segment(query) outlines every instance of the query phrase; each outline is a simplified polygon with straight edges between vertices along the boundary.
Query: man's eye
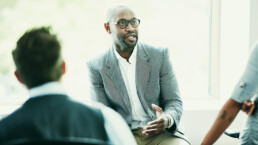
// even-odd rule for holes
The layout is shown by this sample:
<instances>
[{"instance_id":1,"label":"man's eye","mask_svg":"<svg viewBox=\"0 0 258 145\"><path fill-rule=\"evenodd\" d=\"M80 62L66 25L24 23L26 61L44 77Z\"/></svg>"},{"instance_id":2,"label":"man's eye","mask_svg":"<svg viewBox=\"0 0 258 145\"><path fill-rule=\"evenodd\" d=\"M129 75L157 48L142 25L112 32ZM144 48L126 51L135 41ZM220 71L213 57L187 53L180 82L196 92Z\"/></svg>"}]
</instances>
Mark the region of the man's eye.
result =
<instances>
[{"instance_id":1,"label":"man's eye","mask_svg":"<svg viewBox=\"0 0 258 145\"><path fill-rule=\"evenodd\" d=\"M118 25L126 25L126 22L122 21L123 22L118 22Z\"/></svg>"},{"instance_id":2,"label":"man's eye","mask_svg":"<svg viewBox=\"0 0 258 145\"><path fill-rule=\"evenodd\" d=\"M136 24L137 23L136 20L132 20L131 22L132 24Z\"/></svg>"}]
</instances>

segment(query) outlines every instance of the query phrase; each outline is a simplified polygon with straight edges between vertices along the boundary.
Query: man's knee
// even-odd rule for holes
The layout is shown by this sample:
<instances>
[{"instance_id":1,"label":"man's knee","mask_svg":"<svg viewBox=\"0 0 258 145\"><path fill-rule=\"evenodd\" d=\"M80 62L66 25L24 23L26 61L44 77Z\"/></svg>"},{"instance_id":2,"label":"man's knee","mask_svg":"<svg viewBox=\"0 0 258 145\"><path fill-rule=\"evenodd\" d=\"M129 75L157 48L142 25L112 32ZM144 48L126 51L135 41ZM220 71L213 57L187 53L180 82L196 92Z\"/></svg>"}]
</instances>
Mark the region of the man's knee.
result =
<instances>
[{"instance_id":1,"label":"man's knee","mask_svg":"<svg viewBox=\"0 0 258 145\"><path fill-rule=\"evenodd\" d=\"M159 145L189 145L189 143L183 139L176 137L169 137L167 138L161 142L160 143Z\"/></svg>"}]
</instances>

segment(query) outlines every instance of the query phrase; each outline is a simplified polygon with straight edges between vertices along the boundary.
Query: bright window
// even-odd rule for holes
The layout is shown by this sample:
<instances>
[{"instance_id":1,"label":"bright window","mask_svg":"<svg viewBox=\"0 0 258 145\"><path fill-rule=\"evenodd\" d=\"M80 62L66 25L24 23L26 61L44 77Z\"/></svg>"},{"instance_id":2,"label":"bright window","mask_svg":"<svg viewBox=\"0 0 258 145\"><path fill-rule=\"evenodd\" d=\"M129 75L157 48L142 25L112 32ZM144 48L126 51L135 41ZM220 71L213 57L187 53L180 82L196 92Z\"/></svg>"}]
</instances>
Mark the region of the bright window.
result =
<instances>
[{"instance_id":1,"label":"bright window","mask_svg":"<svg viewBox=\"0 0 258 145\"><path fill-rule=\"evenodd\" d=\"M67 73L63 78L62 82L70 95L75 99L87 102L90 101L88 81L88 75L86 69L86 61L107 50L112 43L110 37L104 29L104 25L107 8L108 8L122 1L116 0L109 1L101 0L76 0L78 1L62 0L57 1L49 0L40 1L30 0L19 0L17 1L8 1L0 2L0 100L0 106L16 105L21 104L27 97L26 89L20 85L15 79L13 74L14 66L11 55L11 52L14 47L17 40L28 28L45 25L51 25L58 35L62 43L64 58L67 64ZM161 1L151 0L144 0L138 1L129 0L123 2L132 6L135 10L141 22L139 35L139 40L154 45L168 47L172 63L178 79L183 100L200 99L207 99L218 96L219 89L218 82L213 80L219 80L216 70L218 63L218 47L219 17L219 5L218 1L212 3L208 0L165 0Z\"/></svg>"}]
</instances>

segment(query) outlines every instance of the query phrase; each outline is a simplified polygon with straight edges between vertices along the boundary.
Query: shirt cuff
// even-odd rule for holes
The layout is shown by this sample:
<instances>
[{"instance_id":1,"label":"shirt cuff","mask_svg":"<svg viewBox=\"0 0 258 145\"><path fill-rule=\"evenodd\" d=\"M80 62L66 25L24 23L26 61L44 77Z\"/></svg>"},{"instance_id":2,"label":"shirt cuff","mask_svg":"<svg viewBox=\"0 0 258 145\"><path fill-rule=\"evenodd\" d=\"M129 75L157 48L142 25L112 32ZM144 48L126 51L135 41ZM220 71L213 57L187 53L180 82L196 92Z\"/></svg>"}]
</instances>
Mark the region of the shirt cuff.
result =
<instances>
[{"instance_id":1,"label":"shirt cuff","mask_svg":"<svg viewBox=\"0 0 258 145\"><path fill-rule=\"evenodd\" d=\"M168 117L168 124L167 128L173 127L171 126L174 124L174 120L172 116L173 115L167 114L166 115L167 119Z\"/></svg>"}]
</instances>

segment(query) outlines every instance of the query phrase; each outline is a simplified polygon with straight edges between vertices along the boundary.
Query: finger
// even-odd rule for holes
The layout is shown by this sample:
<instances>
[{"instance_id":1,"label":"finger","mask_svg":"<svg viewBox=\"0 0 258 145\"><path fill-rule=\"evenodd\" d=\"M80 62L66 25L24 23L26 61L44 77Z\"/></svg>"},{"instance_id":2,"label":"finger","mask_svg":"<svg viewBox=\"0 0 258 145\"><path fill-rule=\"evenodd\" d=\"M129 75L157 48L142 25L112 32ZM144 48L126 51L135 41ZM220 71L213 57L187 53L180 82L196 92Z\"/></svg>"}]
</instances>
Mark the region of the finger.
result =
<instances>
[{"instance_id":1,"label":"finger","mask_svg":"<svg viewBox=\"0 0 258 145\"><path fill-rule=\"evenodd\" d=\"M164 129L162 128L158 128L156 129L152 129L143 131L142 134L147 135L153 135L158 134L164 132Z\"/></svg>"},{"instance_id":2,"label":"finger","mask_svg":"<svg viewBox=\"0 0 258 145\"><path fill-rule=\"evenodd\" d=\"M146 131L148 130L143 130L142 133L144 135L148 135L152 134L152 131L150 130ZM153 129L153 131L154 131L154 130Z\"/></svg>"},{"instance_id":3,"label":"finger","mask_svg":"<svg viewBox=\"0 0 258 145\"><path fill-rule=\"evenodd\" d=\"M162 108L161 108L158 106L154 104L152 104L153 109L154 109L159 112L163 112Z\"/></svg>"},{"instance_id":4,"label":"finger","mask_svg":"<svg viewBox=\"0 0 258 145\"><path fill-rule=\"evenodd\" d=\"M142 129L144 130L157 129L161 129L165 127L165 124L154 124L156 125L147 126Z\"/></svg>"},{"instance_id":5,"label":"finger","mask_svg":"<svg viewBox=\"0 0 258 145\"><path fill-rule=\"evenodd\" d=\"M254 103L250 100L246 101L243 103L247 106L250 106Z\"/></svg>"},{"instance_id":6,"label":"finger","mask_svg":"<svg viewBox=\"0 0 258 145\"><path fill-rule=\"evenodd\" d=\"M147 135L153 135L158 133L157 129L149 129L151 130L146 130L142 132L142 134Z\"/></svg>"},{"instance_id":7,"label":"finger","mask_svg":"<svg viewBox=\"0 0 258 145\"><path fill-rule=\"evenodd\" d=\"M144 133L149 133L147 134L157 131L156 127L155 129L150 129L141 131Z\"/></svg>"},{"instance_id":8,"label":"finger","mask_svg":"<svg viewBox=\"0 0 258 145\"><path fill-rule=\"evenodd\" d=\"M252 102L251 101L247 101L246 104L246 106L250 107L252 104Z\"/></svg>"},{"instance_id":9,"label":"finger","mask_svg":"<svg viewBox=\"0 0 258 145\"><path fill-rule=\"evenodd\" d=\"M249 108L252 104L252 102L250 101L245 101L242 106L242 110L245 111L249 110L248 109L248 106Z\"/></svg>"},{"instance_id":10,"label":"finger","mask_svg":"<svg viewBox=\"0 0 258 145\"><path fill-rule=\"evenodd\" d=\"M248 111L247 114L248 115L250 116L252 114L255 107L255 105L253 103L252 105Z\"/></svg>"},{"instance_id":11,"label":"finger","mask_svg":"<svg viewBox=\"0 0 258 145\"><path fill-rule=\"evenodd\" d=\"M162 122L154 125L149 125L143 128L143 130L155 129L164 130L165 128L165 124L166 123Z\"/></svg>"},{"instance_id":12,"label":"finger","mask_svg":"<svg viewBox=\"0 0 258 145\"><path fill-rule=\"evenodd\" d=\"M157 128L157 124L153 124L155 125L149 125L143 128L143 130L148 130Z\"/></svg>"},{"instance_id":13,"label":"finger","mask_svg":"<svg viewBox=\"0 0 258 145\"><path fill-rule=\"evenodd\" d=\"M158 119L157 119L153 121L147 123L148 126L156 124L159 124L164 122L164 119L160 119L162 118Z\"/></svg>"}]
</instances>

